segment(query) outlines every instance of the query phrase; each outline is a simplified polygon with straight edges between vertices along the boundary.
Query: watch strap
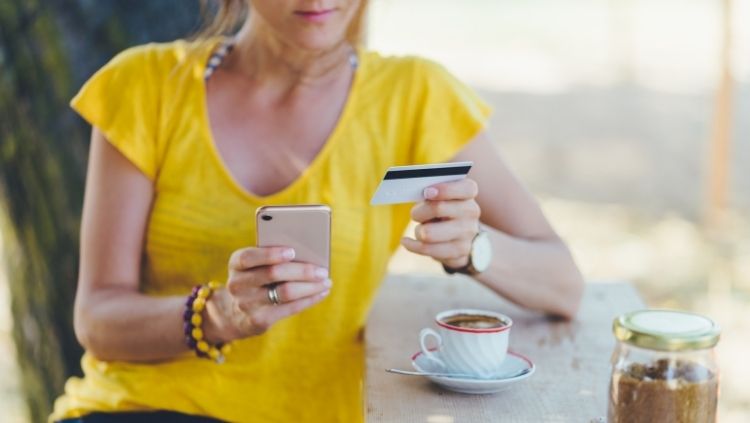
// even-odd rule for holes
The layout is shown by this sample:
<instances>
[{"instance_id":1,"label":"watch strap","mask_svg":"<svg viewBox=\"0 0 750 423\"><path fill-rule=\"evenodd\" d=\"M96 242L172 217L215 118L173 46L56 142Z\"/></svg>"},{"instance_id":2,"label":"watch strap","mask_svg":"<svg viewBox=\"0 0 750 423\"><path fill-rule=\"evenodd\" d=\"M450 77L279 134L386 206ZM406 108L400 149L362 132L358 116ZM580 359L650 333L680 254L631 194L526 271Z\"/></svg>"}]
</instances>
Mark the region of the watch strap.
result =
<instances>
[{"instance_id":1,"label":"watch strap","mask_svg":"<svg viewBox=\"0 0 750 423\"><path fill-rule=\"evenodd\" d=\"M442 263L443 268L446 273L450 275L460 273L458 274L463 274L471 276L479 273L473 266L471 262L471 258L469 258L469 262L465 265L459 268L453 268L449 267Z\"/></svg>"}]
</instances>

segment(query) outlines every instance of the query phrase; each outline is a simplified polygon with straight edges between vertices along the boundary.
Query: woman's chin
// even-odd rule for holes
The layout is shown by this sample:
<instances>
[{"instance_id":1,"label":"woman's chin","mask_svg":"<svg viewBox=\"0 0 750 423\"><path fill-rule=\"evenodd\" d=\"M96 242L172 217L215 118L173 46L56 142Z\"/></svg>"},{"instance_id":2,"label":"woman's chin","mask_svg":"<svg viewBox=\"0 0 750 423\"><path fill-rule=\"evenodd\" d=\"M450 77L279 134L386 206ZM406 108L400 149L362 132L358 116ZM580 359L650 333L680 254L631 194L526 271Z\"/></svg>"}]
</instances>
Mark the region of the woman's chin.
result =
<instances>
[{"instance_id":1,"label":"woman's chin","mask_svg":"<svg viewBox=\"0 0 750 423\"><path fill-rule=\"evenodd\" d=\"M295 46L303 50L314 52L324 51L329 50L339 45L344 41L344 37L338 34L314 33L307 32L297 37L294 37L293 42Z\"/></svg>"}]
</instances>

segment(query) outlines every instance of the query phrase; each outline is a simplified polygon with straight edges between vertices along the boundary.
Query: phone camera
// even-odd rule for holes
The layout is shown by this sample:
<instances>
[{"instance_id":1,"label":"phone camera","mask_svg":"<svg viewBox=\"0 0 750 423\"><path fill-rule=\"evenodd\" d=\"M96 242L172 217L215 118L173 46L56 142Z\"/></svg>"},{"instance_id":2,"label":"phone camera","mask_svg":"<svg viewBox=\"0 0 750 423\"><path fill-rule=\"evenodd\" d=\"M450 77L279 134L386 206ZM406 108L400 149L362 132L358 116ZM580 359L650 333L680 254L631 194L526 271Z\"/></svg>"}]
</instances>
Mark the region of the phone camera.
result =
<instances>
[{"instance_id":1,"label":"phone camera","mask_svg":"<svg viewBox=\"0 0 750 423\"><path fill-rule=\"evenodd\" d=\"M265 221L269 221L273 219L274 218L270 215L265 214L260 217Z\"/></svg>"}]
</instances>

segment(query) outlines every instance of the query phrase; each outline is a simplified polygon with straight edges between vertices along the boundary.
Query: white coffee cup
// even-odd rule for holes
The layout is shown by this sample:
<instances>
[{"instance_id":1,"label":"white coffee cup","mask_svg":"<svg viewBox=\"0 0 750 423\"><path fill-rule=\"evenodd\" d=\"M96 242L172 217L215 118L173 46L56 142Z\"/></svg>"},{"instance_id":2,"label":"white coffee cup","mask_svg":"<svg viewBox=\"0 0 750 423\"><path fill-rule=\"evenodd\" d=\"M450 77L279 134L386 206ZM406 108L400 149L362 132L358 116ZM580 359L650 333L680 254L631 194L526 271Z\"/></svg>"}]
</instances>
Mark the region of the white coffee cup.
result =
<instances>
[{"instance_id":1,"label":"white coffee cup","mask_svg":"<svg viewBox=\"0 0 750 423\"><path fill-rule=\"evenodd\" d=\"M436 364L441 371L452 373L473 375L482 378L490 378L497 375L501 372L501 367L507 355L509 337L512 321L509 317L502 314L490 311L473 309L457 309L440 312L436 315L435 321L438 326L438 331L425 327L420 333L420 344L421 350L425 357ZM426 340L430 337L437 337L438 345L437 353L427 347Z\"/></svg>"}]
</instances>

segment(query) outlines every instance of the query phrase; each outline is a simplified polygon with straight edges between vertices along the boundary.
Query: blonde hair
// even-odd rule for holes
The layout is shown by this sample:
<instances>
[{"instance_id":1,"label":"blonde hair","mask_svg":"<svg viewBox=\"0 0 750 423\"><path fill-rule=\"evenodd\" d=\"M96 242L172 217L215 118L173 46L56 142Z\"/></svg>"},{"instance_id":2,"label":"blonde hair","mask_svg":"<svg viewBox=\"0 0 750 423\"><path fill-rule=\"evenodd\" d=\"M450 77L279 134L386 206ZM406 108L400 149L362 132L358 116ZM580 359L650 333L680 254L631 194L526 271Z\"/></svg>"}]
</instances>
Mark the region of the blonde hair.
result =
<instances>
[{"instance_id":1,"label":"blonde hair","mask_svg":"<svg viewBox=\"0 0 750 423\"><path fill-rule=\"evenodd\" d=\"M232 34L236 32L246 20L248 12L248 0L201 0L201 13L203 17L203 25L193 37L196 39L203 39L223 35ZM356 46L364 43L365 19L368 0L360 0L360 4L358 9L353 17L346 34L347 41Z\"/></svg>"}]
</instances>

